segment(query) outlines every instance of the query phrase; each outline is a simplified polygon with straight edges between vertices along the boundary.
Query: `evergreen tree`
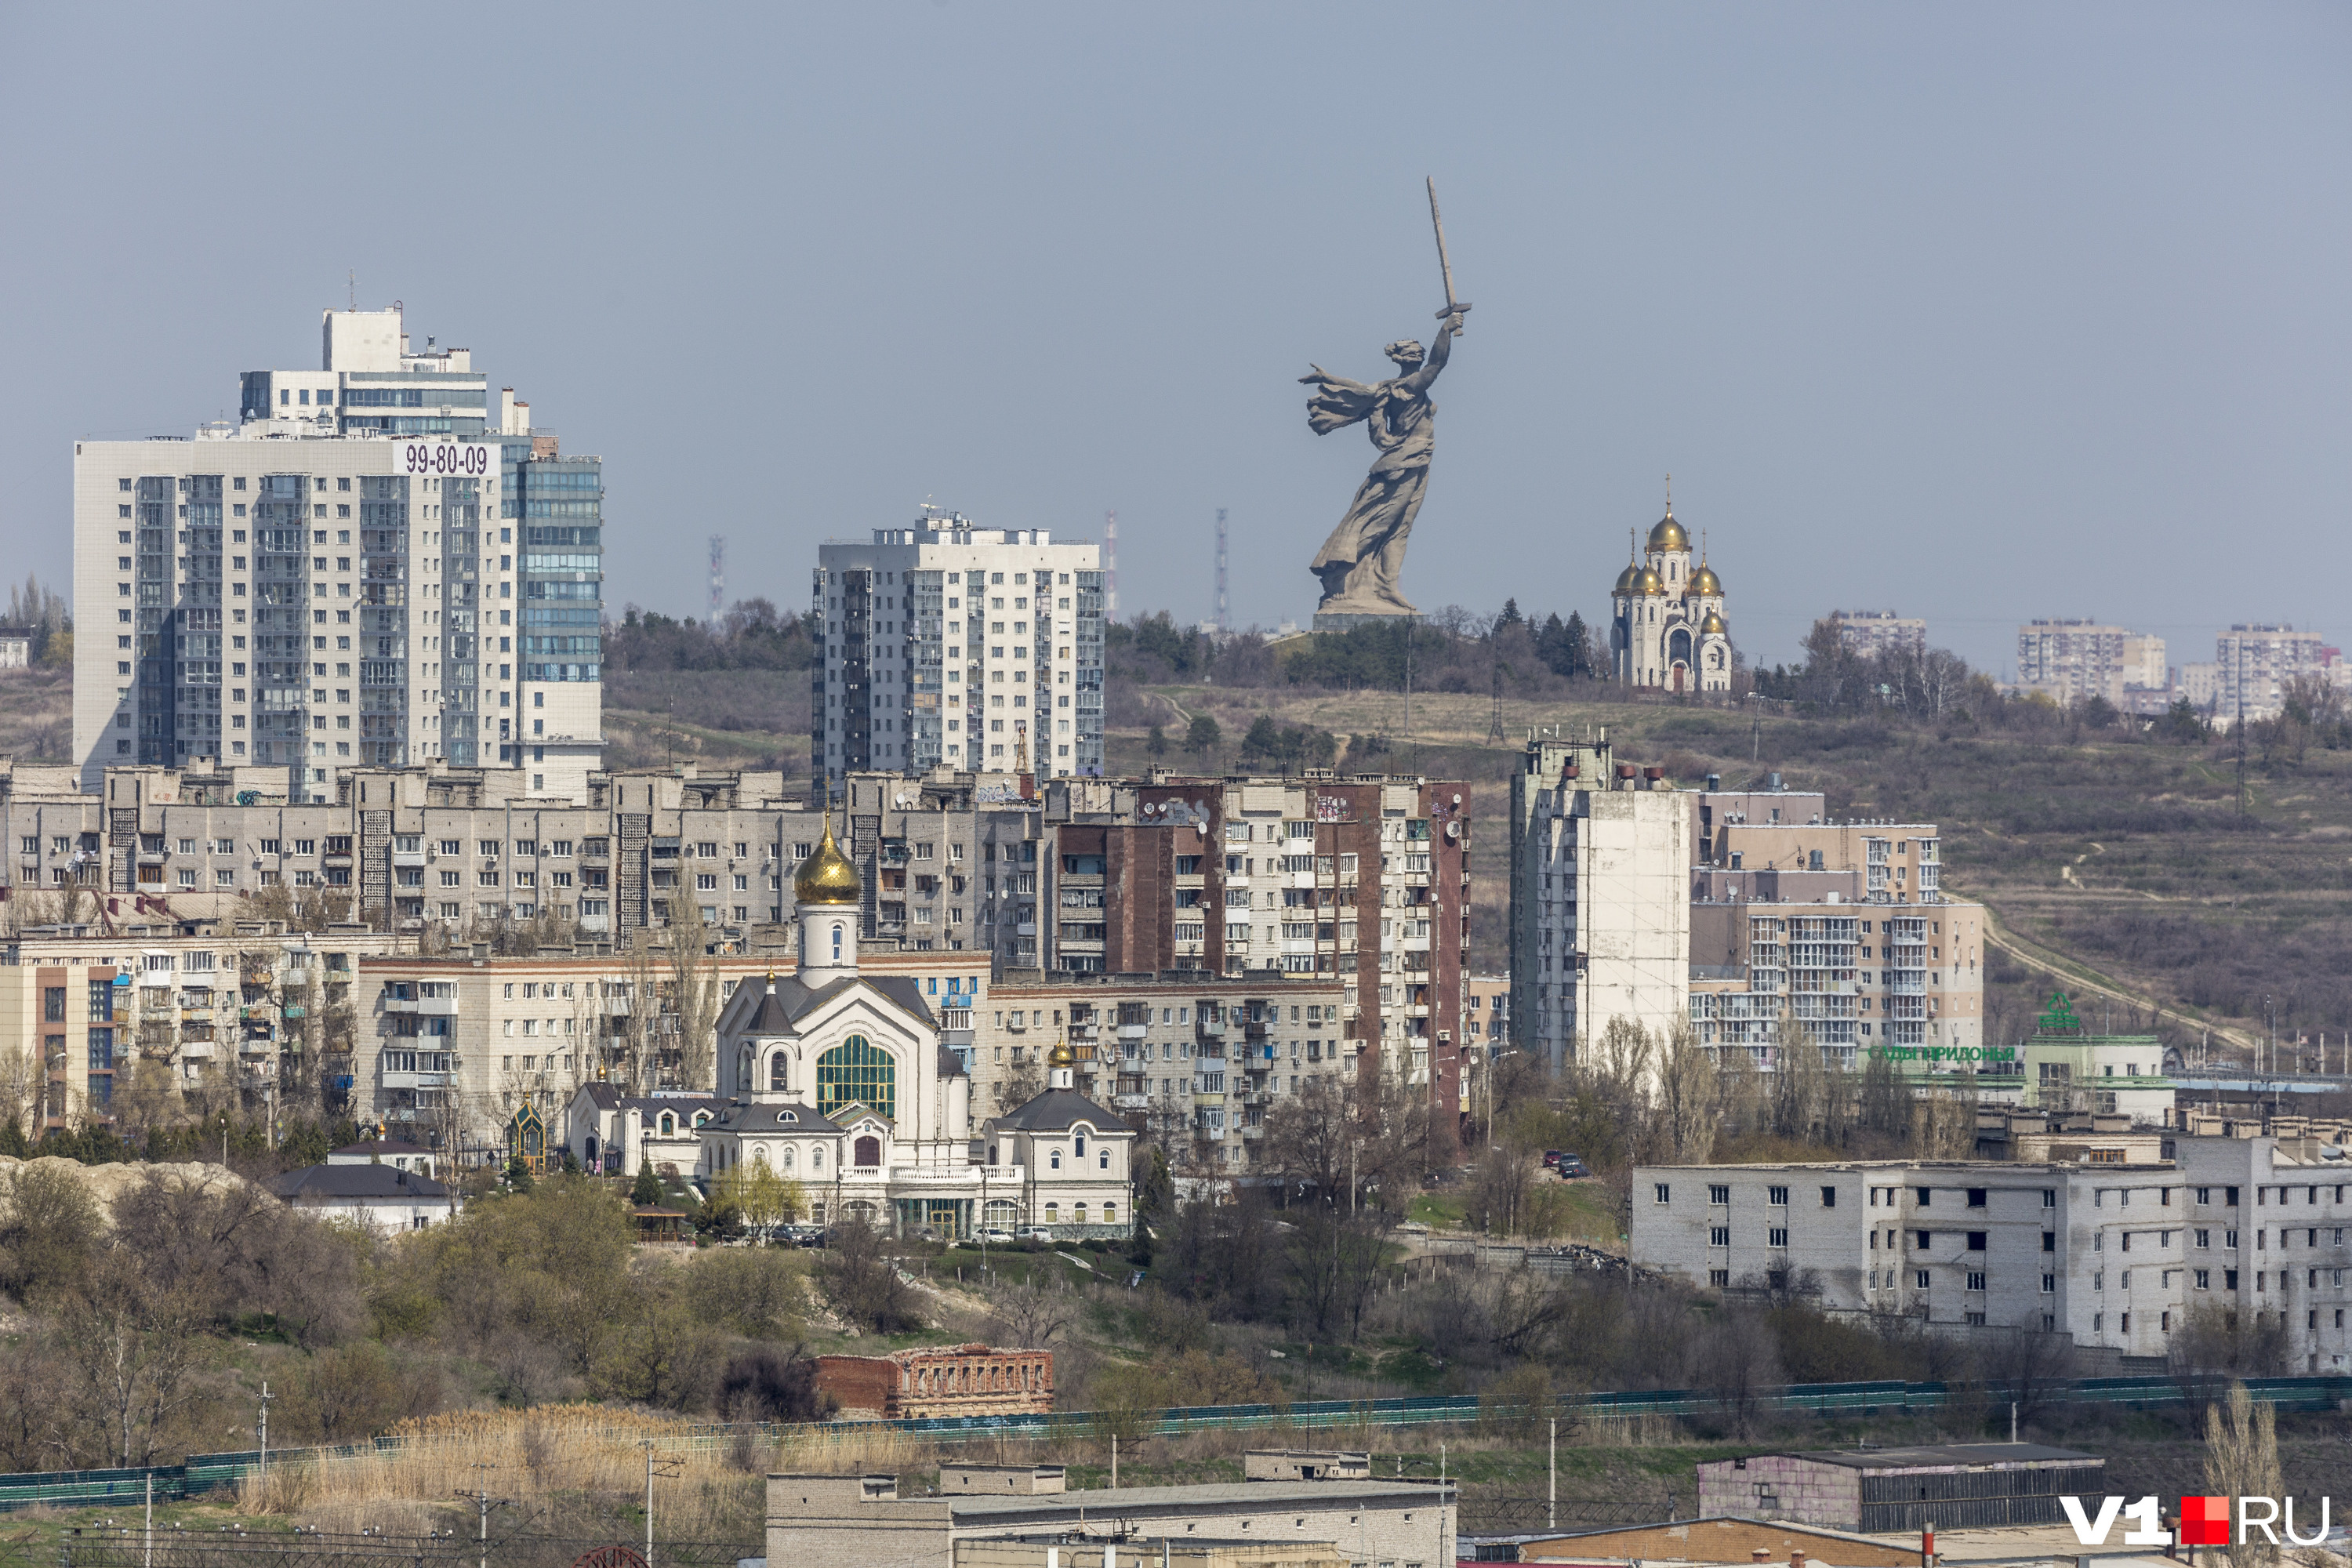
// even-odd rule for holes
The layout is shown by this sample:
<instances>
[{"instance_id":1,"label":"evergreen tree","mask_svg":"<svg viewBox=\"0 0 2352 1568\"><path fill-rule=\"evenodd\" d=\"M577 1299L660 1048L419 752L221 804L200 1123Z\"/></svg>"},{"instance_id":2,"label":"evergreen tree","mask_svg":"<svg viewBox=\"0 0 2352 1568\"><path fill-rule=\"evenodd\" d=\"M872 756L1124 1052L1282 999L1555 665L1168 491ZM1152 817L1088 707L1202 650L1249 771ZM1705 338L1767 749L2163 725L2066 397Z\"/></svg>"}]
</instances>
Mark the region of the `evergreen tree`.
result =
<instances>
[{"instance_id":1,"label":"evergreen tree","mask_svg":"<svg viewBox=\"0 0 2352 1568\"><path fill-rule=\"evenodd\" d=\"M1509 627L1521 626L1526 624L1514 597L1507 597L1506 603L1495 625L1494 631L1498 634Z\"/></svg>"},{"instance_id":2,"label":"evergreen tree","mask_svg":"<svg viewBox=\"0 0 2352 1568\"><path fill-rule=\"evenodd\" d=\"M644 1161L631 1190L631 1203L639 1207L660 1206L665 1194L663 1185L658 1176L652 1170L649 1161Z\"/></svg>"},{"instance_id":3,"label":"evergreen tree","mask_svg":"<svg viewBox=\"0 0 2352 1568\"><path fill-rule=\"evenodd\" d=\"M1600 674L1593 655L1590 632L1579 613L1572 611L1562 631L1564 675L1573 678L1597 679Z\"/></svg>"}]
</instances>

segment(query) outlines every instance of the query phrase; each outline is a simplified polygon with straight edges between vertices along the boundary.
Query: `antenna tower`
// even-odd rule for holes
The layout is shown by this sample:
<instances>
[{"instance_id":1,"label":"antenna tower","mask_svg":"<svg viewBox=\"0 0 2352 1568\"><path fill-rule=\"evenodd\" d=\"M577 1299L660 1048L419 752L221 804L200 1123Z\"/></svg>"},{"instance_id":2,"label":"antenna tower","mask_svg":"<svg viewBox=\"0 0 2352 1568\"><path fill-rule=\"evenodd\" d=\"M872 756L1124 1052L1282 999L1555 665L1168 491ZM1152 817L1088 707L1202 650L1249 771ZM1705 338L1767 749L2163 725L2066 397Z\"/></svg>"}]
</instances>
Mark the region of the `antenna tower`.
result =
<instances>
[{"instance_id":1,"label":"antenna tower","mask_svg":"<svg viewBox=\"0 0 2352 1568\"><path fill-rule=\"evenodd\" d=\"M1227 509L1219 507L1216 513L1214 622L1219 633L1230 633L1228 589L1228 547Z\"/></svg>"},{"instance_id":2,"label":"antenna tower","mask_svg":"<svg viewBox=\"0 0 2352 1568\"><path fill-rule=\"evenodd\" d=\"M714 625L722 615L724 606L724 558L726 536L719 533L709 537L709 572L707 620Z\"/></svg>"},{"instance_id":3,"label":"antenna tower","mask_svg":"<svg viewBox=\"0 0 2352 1568\"><path fill-rule=\"evenodd\" d=\"M1118 606L1117 562L1118 518L1115 510L1108 510L1106 514L1103 553L1104 614L1106 625L1117 621Z\"/></svg>"},{"instance_id":4,"label":"antenna tower","mask_svg":"<svg viewBox=\"0 0 2352 1568\"><path fill-rule=\"evenodd\" d=\"M1506 738L1502 714L1501 689L1503 668L1498 664L1492 671L1492 714L1487 740L1489 744L1502 743Z\"/></svg>"}]
</instances>

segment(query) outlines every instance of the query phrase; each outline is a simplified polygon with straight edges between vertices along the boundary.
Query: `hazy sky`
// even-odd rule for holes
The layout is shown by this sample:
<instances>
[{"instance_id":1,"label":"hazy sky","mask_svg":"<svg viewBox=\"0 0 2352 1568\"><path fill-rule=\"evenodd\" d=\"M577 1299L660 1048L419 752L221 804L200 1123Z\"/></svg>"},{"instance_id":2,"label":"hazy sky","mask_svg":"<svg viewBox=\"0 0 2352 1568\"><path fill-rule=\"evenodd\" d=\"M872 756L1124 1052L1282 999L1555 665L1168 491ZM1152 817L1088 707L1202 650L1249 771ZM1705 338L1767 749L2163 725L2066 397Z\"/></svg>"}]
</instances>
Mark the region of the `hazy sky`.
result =
<instances>
[{"instance_id":1,"label":"hazy sky","mask_svg":"<svg viewBox=\"0 0 2352 1568\"><path fill-rule=\"evenodd\" d=\"M950 2L823 6L7 7L0 16L1 577L68 573L71 439L174 432L235 410L239 370L316 364L321 307L404 301L413 337L466 346L571 447L605 458L609 600L699 614L707 534L729 535L729 591L803 607L816 542L909 521L927 498L981 521L1091 538L1118 510L1122 607L1209 613L1214 508L1231 509L1234 615L1267 625L1312 611L1308 561L1369 462L1361 430L1314 437L1296 378L1309 363L1369 380L1390 338L1429 335L1441 297L1421 180L1436 174L1470 327L1440 385L1436 466L1404 577L1419 605L1596 611L1672 472L1678 516L1710 536L1736 640L1769 664L1832 605L1889 606L1929 617L1933 639L2006 672L2021 616L2091 615L2167 635L2175 662L2209 658L2218 626L2278 618L2342 635L2352 442L2352 9L2343 5L1002 5Z\"/></svg>"}]
</instances>

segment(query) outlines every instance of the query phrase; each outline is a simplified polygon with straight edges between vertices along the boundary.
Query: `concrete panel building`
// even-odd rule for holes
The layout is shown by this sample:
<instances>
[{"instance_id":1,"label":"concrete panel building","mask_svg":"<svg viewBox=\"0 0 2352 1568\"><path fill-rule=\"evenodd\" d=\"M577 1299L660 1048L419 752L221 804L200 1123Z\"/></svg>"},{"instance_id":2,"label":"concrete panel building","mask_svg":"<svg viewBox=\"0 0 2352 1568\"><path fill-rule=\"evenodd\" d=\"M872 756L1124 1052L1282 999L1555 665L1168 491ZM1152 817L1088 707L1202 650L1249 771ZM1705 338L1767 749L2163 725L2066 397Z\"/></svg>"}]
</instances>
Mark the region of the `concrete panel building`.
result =
<instances>
[{"instance_id":1,"label":"concrete panel building","mask_svg":"<svg viewBox=\"0 0 2352 1568\"><path fill-rule=\"evenodd\" d=\"M1854 611L1832 610L1827 617L1837 630L1841 645L1849 651L1865 658L1890 653L1906 653L1915 657L1924 655L1927 647L1925 619L1900 616L1894 611Z\"/></svg>"},{"instance_id":2,"label":"concrete panel building","mask_svg":"<svg viewBox=\"0 0 2352 1568\"><path fill-rule=\"evenodd\" d=\"M1706 1289L1797 1289L1831 1312L1905 1314L1935 1328L2063 1332L2115 1368L2157 1365L2192 1311L2210 1308L2275 1328L2292 1367L2315 1373L2340 1370L2352 1352L2348 1189L2339 1146L2302 1138L2173 1135L2163 1142L2160 1159L2133 1163L1908 1162L1640 1168L1635 1173L1630 1239L1633 1260Z\"/></svg>"},{"instance_id":3,"label":"concrete panel building","mask_svg":"<svg viewBox=\"0 0 2352 1568\"><path fill-rule=\"evenodd\" d=\"M577 796L601 757L601 461L560 454L555 435L529 427L527 404L488 409L487 384L461 348L411 353L394 311L345 328L350 312L330 313L320 371L247 373L239 424L200 426L194 437L75 445L76 655L74 741L84 789L96 790L110 764L185 766L203 759L275 773L274 795L295 804L329 802L352 769L428 763L515 769L530 793Z\"/></svg>"},{"instance_id":4,"label":"concrete panel building","mask_svg":"<svg viewBox=\"0 0 2352 1568\"><path fill-rule=\"evenodd\" d=\"M2058 1523L2064 1519L2062 1496L2095 1497L2105 1491L2105 1458L2075 1450L2027 1443L1964 1443L1873 1449L1765 1455L1698 1464L1699 1510L1703 1514L1735 1511L1872 1534L1909 1533L1930 1528L1957 1531ZM1833 1551L1816 1554L1842 1563L1853 1560Z\"/></svg>"},{"instance_id":5,"label":"concrete panel building","mask_svg":"<svg viewBox=\"0 0 2352 1568\"><path fill-rule=\"evenodd\" d=\"M1456 1489L1450 1483L1336 1479L1298 1482L1263 1481L1021 1494L987 1491L901 1499L893 1476L779 1476L768 1478L766 1543L769 1563L887 1561L920 1568L950 1568L959 1544L968 1541L1010 1541L1115 1521L1135 1540L1240 1540L1296 1545L1330 1543L1352 1564L1394 1563L1399 1568L1442 1568L1455 1562Z\"/></svg>"},{"instance_id":6,"label":"concrete panel building","mask_svg":"<svg viewBox=\"0 0 2352 1568\"><path fill-rule=\"evenodd\" d=\"M971 770L1051 777L1098 775L1102 770L1102 591L1098 545L1083 542L1055 542L1045 530L976 528L963 518L926 510L914 527L876 529L869 542L830 542L821 546L812 593L824 656L815 674L813 767L836 783L854 771Z\"/></svg>"},{"instance_id":7,"label":"concrete panel building","mask_svg":"<svg viewBox=\"0 0 2352 1568\"><path fill-rule=\"evenodd\" d=\"M1511 1020L1517 1046L1537 1053L1556 1072L1579 1058L1613 1018L1624 1017L1662 1035L1689 1016L1691 814L1687 802L1658 771L1616 761L1605 731L1581 740L1547 731L1532 735L1511 782Z\"/></svg>"},{"instance_id":8,"label":"concrete panel building","mask_svg":"<svg viewBox=\"0 0 2352 1568\"><path fill-rule=\"evenodd\" d=\"M2220 722L2235 723L2242 712L2247 720L2273 718L2283 710L2287 684L2297 677L2323 678L2335 650L2325 647L2321 634L2308 630L2297 631L2288 624L2237 624L2217 637L2213 715Z\"/></svg>"}]
</instances>

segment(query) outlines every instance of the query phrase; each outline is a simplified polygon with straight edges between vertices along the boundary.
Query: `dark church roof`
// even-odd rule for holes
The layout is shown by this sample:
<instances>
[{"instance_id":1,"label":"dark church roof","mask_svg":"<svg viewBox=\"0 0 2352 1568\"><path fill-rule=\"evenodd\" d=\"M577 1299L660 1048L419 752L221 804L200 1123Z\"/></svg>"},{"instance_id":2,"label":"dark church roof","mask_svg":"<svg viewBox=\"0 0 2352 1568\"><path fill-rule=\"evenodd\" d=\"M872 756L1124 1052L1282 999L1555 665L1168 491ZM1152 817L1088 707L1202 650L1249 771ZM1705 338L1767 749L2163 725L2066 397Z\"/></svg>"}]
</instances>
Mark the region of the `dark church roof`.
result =
<instances>
[{"instance_id":1,"label":"dark church roof","mask_svg":"<svg viewBox=\"0 0 2352 1568\"><path fill-rule=\"evenodd\" d=\"M1065 1131L1076 1122L1085 1121L1109 1131L1124 1132L1129 1130L1124 1120L1071 1089L1047 1089L992 1123L999 1131Z\"/></svg>"},{"instance_id":2,"label":"dark church roof","mask_svg":"<svg viewBox=\"0 0 2352 1568\"><path fill-rule=\"evenodd\" d=\"M868 985L930 1029L939 1026L922 996L918 980L910 976L847 976L813 989L793 975L777 975L771 981L755 982L761 987L755 1006L740 1022L730 1026L735 1033L766 1037L796 1035L800 1019L859 984Z\"/></svg>"},{"instance_id":3,"label":"dark church roof","mask_svg":"<svg viewBox=\"0 0 2352 1568\"><path fill-rule=\"evenodd\" d=\"M838 1133L844 1129L803 1104L737 1102L709 1126L709 1130L740 1132ZM787 1113L794 1119L788 1122L779 1118Z\"/></svg>"}]
</instances>

